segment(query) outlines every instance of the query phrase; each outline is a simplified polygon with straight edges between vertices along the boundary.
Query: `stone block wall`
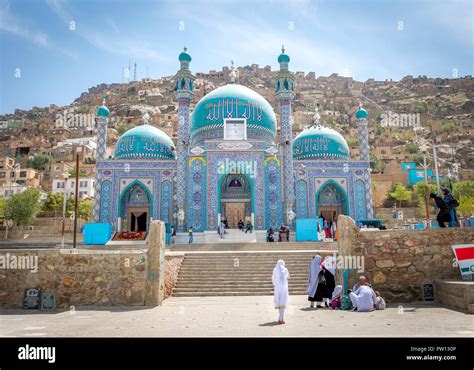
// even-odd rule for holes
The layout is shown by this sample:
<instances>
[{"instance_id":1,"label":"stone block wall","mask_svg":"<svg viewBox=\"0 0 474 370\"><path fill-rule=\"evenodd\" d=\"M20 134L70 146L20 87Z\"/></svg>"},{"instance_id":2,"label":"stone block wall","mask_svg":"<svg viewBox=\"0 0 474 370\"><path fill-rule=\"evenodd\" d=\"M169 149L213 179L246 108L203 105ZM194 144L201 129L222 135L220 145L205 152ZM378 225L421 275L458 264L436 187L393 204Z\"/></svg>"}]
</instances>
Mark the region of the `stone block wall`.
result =
<instances>
[{"instance_id":1,"label":"stone block wall","mask_svg":"<svg viewBox=\"0 0 474 370\"><path fill-rule=\"evenodd\" d=\"M340 216L338 223L339 233L339 256L364 256L365 270L362 274L352 270L349 275L349 285L352 286L357 280L357 275L364 274L375 289L379 290L388 302L410 302L422 300L422 284L427 283L434 284L436 280L460 278L459 268L452 265L455 257L450 245L471 243L474 239L474 228L449 228L443 229L409 230L363 231L356 227L353 220L346 216Z\"/></svg>"},{"instance_id":2,"label":"stone block wall","mask_svg":"<svg viewBox=\"0 0 474 370\"><path fill-rule=\"evenodd\" d=\"M180 264L178 259L165 262L164 224L160 221L153 221L151 225L148 250L137 250L123 249L119 250L89 249L0 249L0 255L2 264L8 259L17 259L22 256L37 259L37 263L28 267L36 266L37 270L28 269L6 268L0 265L0 307L9 308L22 308L23 304L24 290L30 288L39 288L44 292L54 292L56 297L56 305L59 309L74 306L127 306L160 305L165 297L165 291L166 269L172 276L176 275ZM175 281L173 277L168 279L172 290Z\"/></svg>"},{"instance_id":3,"label":"stone block wall","mask_svg":"<svg viewBox=\"0 0 474 370\"><path fill-rule=\"evenodd\" d=\"M144 305L145 269L147 257L145 252L126 251L118 253L114 251L90 251L78 250L73 254L67 254L60 250L28 249L17 250L13 249L6 250L2 249L0 254L10 256L26 256L38 258L38 271L12 269L0 270L0 306L8 308L22 308L24 291L28 288L39 288L44 292L55 292L57 307L62 308L85 305L105 306L124 305Z\"/></svg>"}]
</instances>

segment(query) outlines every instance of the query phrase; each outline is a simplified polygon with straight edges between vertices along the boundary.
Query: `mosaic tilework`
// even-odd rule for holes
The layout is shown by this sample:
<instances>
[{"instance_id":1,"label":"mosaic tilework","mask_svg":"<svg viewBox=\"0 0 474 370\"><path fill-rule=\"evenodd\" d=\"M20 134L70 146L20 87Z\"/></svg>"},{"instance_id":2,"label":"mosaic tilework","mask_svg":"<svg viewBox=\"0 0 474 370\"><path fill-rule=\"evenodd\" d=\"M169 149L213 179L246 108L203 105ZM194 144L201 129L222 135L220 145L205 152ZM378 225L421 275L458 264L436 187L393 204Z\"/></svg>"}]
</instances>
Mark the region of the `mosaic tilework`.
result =
<instances>
[{"instance_id":1,"label":"mosaic tilework","mask_svg":"<svg viewBox=\"0 0 474 370\"><path fill-rule=\"evenodd\" d=\"M307 184L305 180L299 180L296 184L296 210L297 218L300 219L304 219L308 218L308 197Z\"/></svg>"},{"instance_id":2,"label":"mosaic tilework","mask_svg":"<svg viewBox=\"0 0 474 370\"><path fill-rule=\"evenodd\" d=\"M194 231L203 231L206 229L207 203L207 172L206 159L203 157L193 157L195 158L190 158L188 168L189 173L188 178L188 184L187 188L189 189L187 199L188 226L192 226Z\"/></svg>"},{"instance_id":3,"label":"mosaic tilework","mask_svg":"<svg viewBox=\"0 0 474 370\"><path fill-rule=\"evenodd\" d=\"M358 220L365 219L366 217L366 203L365 188L364 184L362 180L357 180L355 183L355 193L356 199L355 203L356 211L356 219Z\"/></svg>"},{"instance_id":4,"label":"mosaic tilework","mask_svg":"<svg viewBox=\"0 0 474 370\"><path fill-rule=\"evenodd\" d=\"M106 180L102 182L101 187L101 198L100 217L99 221L103 223L109 223L111 218L111 212L110 214L111 204L112 199L111 197L112 183L108 180Z\"/></svg>"},{"instance_id":5,"label":"mosaic tilework","mask_svg":"<svg viewBox=\"0 0 474 370\"><path fill-rule=\"evenodd\" d=\"M279 227L283 221L283 217L281 193L281 186L280 161L276 158L270 157L265 160L265 209L266 229L271 227L275 229Z\"/></svg>"}]
</instances>

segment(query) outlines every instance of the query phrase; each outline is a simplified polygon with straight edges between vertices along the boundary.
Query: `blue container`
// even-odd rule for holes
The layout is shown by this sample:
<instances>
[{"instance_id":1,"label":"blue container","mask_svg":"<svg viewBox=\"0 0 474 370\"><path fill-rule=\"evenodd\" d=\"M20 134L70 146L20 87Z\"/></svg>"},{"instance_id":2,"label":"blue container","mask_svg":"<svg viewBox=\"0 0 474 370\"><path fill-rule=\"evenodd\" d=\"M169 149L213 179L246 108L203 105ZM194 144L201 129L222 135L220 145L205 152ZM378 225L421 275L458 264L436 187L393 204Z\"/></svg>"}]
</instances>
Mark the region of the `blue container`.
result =
<instances>
[{"instance_id":1,"label":"blue container","mask_svg":"<svg viewBox=\"0 0 474 370\"><path fill-rule=\"evenodd\" d=\"M84 240L83 244L88 245L105 245L109 241L112 236L112 225L107 223L88 223L84 225Z\"/></svg>"},{"instance_id":2,"label":"blue container","mask_svg":"<svg viewBox=\"0 0 474 370\"><path fill-rule=\"evenodd\" d=\"M320 241L319 237L318 228L317 224L319 223L321 230L323 225L323 221L321 218L313 219L296 219L296 241Z\"/></svg>"}]
</instances>

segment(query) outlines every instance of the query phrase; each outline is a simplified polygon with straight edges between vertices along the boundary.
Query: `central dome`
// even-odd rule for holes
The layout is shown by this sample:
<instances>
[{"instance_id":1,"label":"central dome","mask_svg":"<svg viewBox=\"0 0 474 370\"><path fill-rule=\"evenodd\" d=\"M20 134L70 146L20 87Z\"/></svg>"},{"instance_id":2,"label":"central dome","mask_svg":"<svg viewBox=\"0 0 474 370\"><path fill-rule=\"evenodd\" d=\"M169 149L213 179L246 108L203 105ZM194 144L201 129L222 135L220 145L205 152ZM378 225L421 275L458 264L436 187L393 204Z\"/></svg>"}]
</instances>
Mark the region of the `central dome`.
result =
<instances>
[{"instance_id":1,"label":"central dome","mask_svg":"<svg viewBox=\"0 0 474 370\"><path fill-rule=\"evenodd\" d=\"M245 119L247 130L247 138L272 142L274 141L276 134L276 116L271 106L266 99L256 92L244 86L236 84L229 84L216 89L205 96L198 102L193 112L191 122L191 141L194 144L211 139L223 139L224 135L224 119Z\"/></svg>"},{"instance_id":2,"label":"central dome","mask_svg":"<svg viewBox=\"0 0 474 370\"><path fill-rule=\"evenodd\" d=\"M349 147L346 141L342 135L336 131L330 128L321 126L317 126L306 129L296 136L293 142L293 158L298 160L299 159L344 159L350 157Z\"/></svg>"},{"instance_id":3,"label":"central dome","mask_svg":"<svg viewBox=\"0 0 474 370\"><path fill-rule=\"evenodd\" d=\"M145 158L174 159L176 158L176 154L173 142L169 136L161 130L148 124L144 124L135 127L127 131L120 137L115 146L114 157L117 159L136 159Z\"/></svg>"}]
</instances>

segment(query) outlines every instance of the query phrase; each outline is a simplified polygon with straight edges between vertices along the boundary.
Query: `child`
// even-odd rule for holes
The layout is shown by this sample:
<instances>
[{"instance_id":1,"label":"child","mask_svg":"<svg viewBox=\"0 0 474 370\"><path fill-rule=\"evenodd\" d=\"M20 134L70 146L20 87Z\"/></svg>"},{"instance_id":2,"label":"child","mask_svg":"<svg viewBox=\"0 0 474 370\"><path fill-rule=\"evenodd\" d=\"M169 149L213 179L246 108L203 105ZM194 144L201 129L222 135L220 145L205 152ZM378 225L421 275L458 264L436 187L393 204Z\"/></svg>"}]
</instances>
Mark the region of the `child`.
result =
<instances>
[{"instance_id":1,"label":"child","mask_svg":"<svg viewBox=\"0 0 474 370\"><path fill-rule=\"evenodd\" d=\"M380 291L375 291L376 297L376 301L375 306L376 310L385 310L386 306L386 302L385 301L381 296L379 292Z\"/></svg>"},{"instance_id":2,"label":"child","mask_svg":"<svg viewBox=\"0 0 474 370\"><path fill-rule=\"evenodd\" d=\"M332 294L331 307L334 309L340 308L341 304L342 288L342 286L341 285L337 285L334 290Z\"/></svg>"},{"instance_id":3,"label":"child","mask_svg":"<svg viewBox=\"0 0 474 370\"><path fill-rule=\"evenodd\" d=\"M353 290L349 289L346 294L347 295L342 296L341 301L341 306L338 308L341 310L351 310L353 309L352 302L349 295L352 291Z\"/></svg>"},{"instance_id":4,"label":"child","mask_svg":"<svg viewBox=\"0 0 474 370\"><path fill-rule=\"evenodd\" d=\"M193 229L191 226L189 229L189 242L188 242L189 244L193 243Z\"/></svg>"}]
</instances>

